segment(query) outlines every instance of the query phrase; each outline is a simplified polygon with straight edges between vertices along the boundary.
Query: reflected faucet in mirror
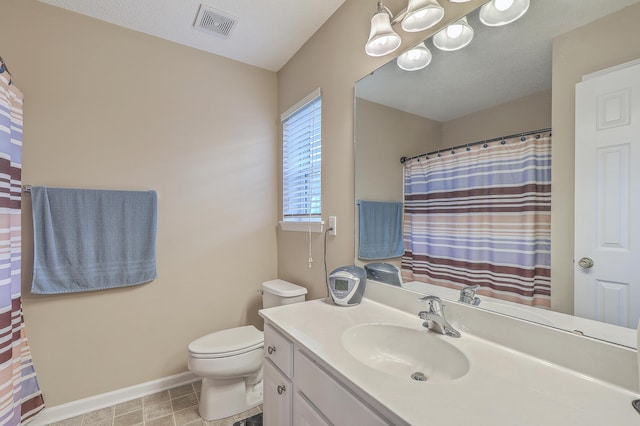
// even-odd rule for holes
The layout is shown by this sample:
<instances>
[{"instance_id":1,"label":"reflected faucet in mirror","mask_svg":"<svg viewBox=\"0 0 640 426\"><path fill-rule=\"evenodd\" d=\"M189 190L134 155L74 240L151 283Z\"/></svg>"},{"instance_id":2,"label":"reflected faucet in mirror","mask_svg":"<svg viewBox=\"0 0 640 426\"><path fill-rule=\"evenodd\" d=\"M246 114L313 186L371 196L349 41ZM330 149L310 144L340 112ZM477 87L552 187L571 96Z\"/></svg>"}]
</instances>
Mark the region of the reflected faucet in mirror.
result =
<instances>
[{"instance_id":1,"label":"reflected faucet in mirror","mask_svg":"<svg viewBox=\"0 0 640 426\"><path fill-rule=\"evenodd\" d=\"M467 286L462 289L461 288L459 301L463 303L472 305L473 306L477 306L482 302L479 298L475 296L476 290L481 286L477 284L472 286Z\"/></svg>"}]
</instances>

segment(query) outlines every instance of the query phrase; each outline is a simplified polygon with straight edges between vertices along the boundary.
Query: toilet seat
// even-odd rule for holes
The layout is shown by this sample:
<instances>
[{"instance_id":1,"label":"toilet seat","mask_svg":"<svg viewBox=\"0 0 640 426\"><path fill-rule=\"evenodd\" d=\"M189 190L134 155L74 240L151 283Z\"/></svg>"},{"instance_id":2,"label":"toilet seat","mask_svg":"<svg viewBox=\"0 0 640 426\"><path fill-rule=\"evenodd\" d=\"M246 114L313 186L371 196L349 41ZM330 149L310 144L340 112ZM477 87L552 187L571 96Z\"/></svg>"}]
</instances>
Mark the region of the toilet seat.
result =
<instances>
[{"instance_id":1,"label":"toilet seat","mask_svg":"<svg viewBox=\"0 0 640 426\"><path fill-rule=\"evenodd\" d=\"M204 358L209 359L230 357L262 348L264 345L264 340L263 333L253 326L244 326L211 333L199 338L191 342L188 347L190 355L195 358Z\"/></svg>"}]
</instances>

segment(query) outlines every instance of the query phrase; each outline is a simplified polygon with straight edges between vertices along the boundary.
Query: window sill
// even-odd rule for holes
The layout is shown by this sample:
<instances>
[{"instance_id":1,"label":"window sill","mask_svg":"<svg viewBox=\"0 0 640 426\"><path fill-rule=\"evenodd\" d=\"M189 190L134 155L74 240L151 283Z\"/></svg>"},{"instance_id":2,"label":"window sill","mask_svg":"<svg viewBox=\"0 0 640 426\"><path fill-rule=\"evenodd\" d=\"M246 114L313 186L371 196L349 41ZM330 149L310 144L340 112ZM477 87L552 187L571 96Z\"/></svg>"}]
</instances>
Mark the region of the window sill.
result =
<instances>
[{"instance_id":1,"label":"window sill","mask_svg":"<svg viewBox=\"0 0 640 426\"><path fill-rule=\"evenodd\" d=\"M286 231L304 232L321 233L323 232L324 221L294 221L289 220L285 221L281 221L279 222L281 230Z\"/></svg>"}]
</instances>

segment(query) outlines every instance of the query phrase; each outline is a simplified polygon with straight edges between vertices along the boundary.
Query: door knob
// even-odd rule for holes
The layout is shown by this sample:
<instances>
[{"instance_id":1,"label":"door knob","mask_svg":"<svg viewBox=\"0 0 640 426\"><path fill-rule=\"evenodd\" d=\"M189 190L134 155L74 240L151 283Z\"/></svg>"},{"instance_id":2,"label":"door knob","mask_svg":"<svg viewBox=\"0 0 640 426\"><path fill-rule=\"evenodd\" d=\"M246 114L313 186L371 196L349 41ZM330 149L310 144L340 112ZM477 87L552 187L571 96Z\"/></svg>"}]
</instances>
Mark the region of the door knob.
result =
<instances>
[{"instance_id":1,"label":"door knob","mask_svg":"<svg viewBox=\"0 0 640 426\"><path fill-rule=\"evenodd\" d=\"M586 257L582 257L578 262L578 265L583 268L587 268L586 269L590 268L594 266L594 261L590 258Z\"/></svg>"}]
</instances>

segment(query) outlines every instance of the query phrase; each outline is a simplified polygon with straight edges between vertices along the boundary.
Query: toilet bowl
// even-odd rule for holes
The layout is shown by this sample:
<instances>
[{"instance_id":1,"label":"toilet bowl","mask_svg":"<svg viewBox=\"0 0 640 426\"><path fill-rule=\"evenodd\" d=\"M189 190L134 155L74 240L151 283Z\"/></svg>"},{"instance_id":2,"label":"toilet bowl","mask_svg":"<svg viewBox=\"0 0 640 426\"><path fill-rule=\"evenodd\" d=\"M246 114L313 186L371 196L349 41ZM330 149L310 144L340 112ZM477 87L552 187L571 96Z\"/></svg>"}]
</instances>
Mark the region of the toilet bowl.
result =
<instances>
[{"instance_id":1,"label":"toilet bowl","mask_svg":"<svg viewBox=\"0 0 640 426\"><path fill-rule=\"evenodd\" d=\"M200 416L206 421L216 420L232 416L251 409L261 404L263 400L262 383L262 366L264 358L264 342L263 333L253 326L249 325L215 332L196 339L188 345L188 369L202 378L202 383L199 410ZM282 280L271 280L262 284L263 304L264 308L305 301L307 289Z\"/></svg>"}]
</instances>

